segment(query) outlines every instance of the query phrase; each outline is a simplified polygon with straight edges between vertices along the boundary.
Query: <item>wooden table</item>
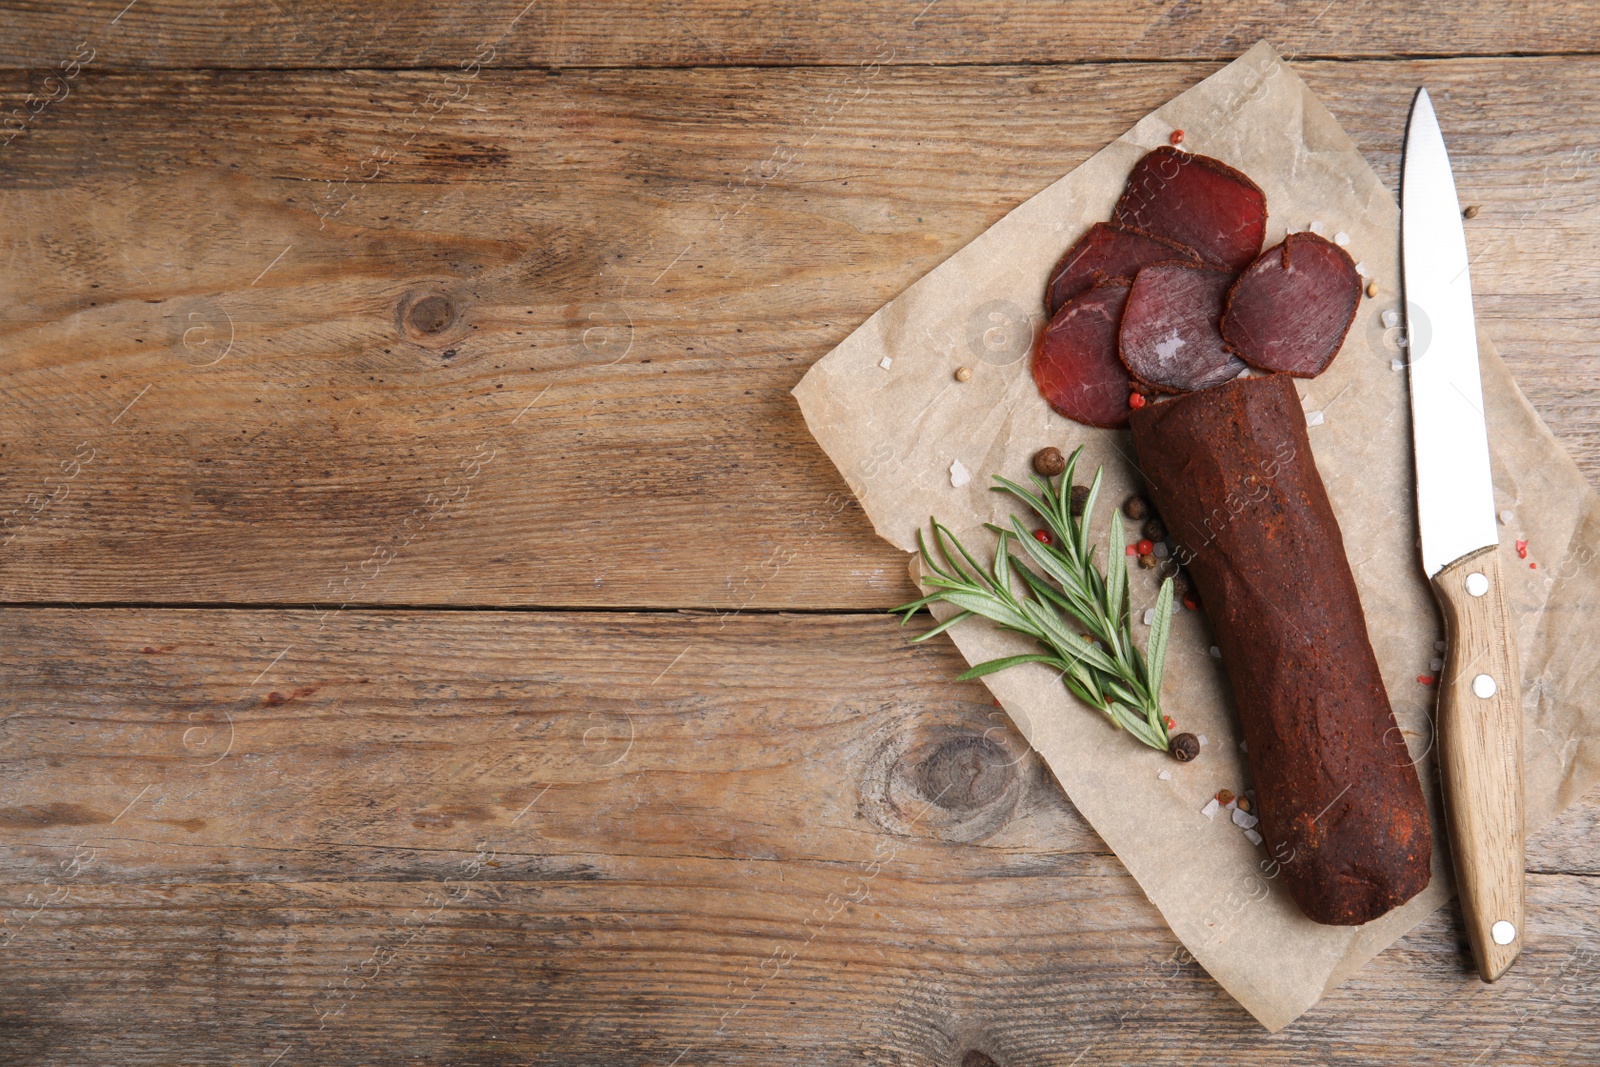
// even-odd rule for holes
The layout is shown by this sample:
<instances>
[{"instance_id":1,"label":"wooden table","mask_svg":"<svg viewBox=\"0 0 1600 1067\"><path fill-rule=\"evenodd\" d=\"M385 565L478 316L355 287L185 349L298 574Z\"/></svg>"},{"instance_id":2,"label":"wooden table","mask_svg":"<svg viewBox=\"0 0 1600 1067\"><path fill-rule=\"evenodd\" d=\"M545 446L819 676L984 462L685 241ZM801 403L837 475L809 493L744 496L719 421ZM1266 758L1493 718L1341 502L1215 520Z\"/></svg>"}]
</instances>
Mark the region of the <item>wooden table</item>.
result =
<instances>
[{"instance_id":1,"label":"wooden table","mask_svg":"<svg viewBox=\"0 0 1600 1067\"><path fill-rule=\"evenodd\" d=\"M753 10L722 0L342 5L322 0L76 0L0 12L0 231L4 236L0 426L3 772L0 776L0 1062L22 1064L1267 1064L1600 1063L1600 794L1591 793L1529 844L1529 949L1502 984L1479 984L1453 907L1442 910L1283 1033L1270 1037L1193 963L1133 882L945 644L915 648L882 610L912 595L902 554L876 538L787 395L807 367L888 299L1145 114L1263 36L1279 46L1393 185L1406 106L1417 83L1433 89L1467 203L1480 315L1539 411L1592 477L1600 470L1600 7L1480 0L1425 14L1383 4L821 2Z\"/></svg>"}]
</instances>

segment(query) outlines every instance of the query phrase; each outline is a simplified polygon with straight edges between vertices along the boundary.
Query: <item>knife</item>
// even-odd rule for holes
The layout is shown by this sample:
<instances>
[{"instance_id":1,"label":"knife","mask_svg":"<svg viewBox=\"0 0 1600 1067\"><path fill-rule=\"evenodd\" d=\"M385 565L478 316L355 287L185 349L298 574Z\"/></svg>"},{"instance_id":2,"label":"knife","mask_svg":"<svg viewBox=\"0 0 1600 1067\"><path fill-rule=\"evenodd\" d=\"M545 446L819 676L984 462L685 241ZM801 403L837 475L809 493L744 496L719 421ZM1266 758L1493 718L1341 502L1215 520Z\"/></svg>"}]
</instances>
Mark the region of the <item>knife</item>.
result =
<instances>
[{"instance_id":1,"label":"knife","mask_svg":"<svg viewBox=\"0 0 1600 1067\"><path fill-rule=\"evenodd\" d=\"M1409 118L1402 165L1402 259L1409 375L1422 562L1443 615L1447 649L1439 681L1437 728L1440 774L1459 897L1481 979L1492 983L1508 969L1521 950L1524 933L1524 844L1521 681L1515 637L1501 565L1464 226L1444 141L1427 91L1418 89Z\"/></svg>"}]
</instances>

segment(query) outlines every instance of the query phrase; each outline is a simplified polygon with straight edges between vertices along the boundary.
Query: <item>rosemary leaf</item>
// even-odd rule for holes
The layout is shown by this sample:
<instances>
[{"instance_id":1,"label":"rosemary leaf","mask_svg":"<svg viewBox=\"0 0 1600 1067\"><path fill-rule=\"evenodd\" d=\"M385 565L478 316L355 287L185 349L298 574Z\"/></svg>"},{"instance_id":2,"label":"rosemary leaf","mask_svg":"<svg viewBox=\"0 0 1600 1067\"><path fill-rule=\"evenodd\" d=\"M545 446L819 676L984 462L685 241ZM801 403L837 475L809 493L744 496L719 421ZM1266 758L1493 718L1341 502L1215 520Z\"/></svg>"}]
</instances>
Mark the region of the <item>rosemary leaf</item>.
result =
<instances>
[{"instance_id":1,"label":"rosemary leaf","mask_svg":"<svg viewBox=\"0 0 1600 1067\"><path fill-rule=\"evenodd\" d=\"M958 680L971 680L1022 663L1040 662L1054 664L1059 662L1054 656L1043 654L1025 654L986 661L975 666L958 676Z\"/></svg>"},{"instance_id":2,"label":"rosemary leaf","mask_svg":"<svg viewBox=\"0 0 1600 1067\"><path fill-rule=\"evenodd\" d=\"M963 611L958 613L931 629L919 635L914 641L918 642L926 640L946 630L972 616L975 612L969 611Z\"/></svg>"},{"instance_id":3,"label":"rosemary leaf","mask_svg":"<svg viewBox=\"0 0 1600 1067\"><path fill-rule=\"evenodd\" d=\"M1125 647L1121 639L1127 629L1127 575L1124 530L1114 511L1110 527L1105 596L1109 635L1113 654L1120 655L1124 648L1131 648L1131 639Z\"/></svg>"},{"instance_id":4,"label":"rosemary leaf","mask_svg":"<svg viewBox=\"0 0 1600 1067\"><path fill-rule=\"evenodd\" d=\"M1168 638L1170 633L1174 595L1173 583L1170 577L1163 580L1157 599L1146 649L1145 658L1148 665L1147 670L1148 683L1152 693L1159 693Z\"/></svg>"}]
</instances>

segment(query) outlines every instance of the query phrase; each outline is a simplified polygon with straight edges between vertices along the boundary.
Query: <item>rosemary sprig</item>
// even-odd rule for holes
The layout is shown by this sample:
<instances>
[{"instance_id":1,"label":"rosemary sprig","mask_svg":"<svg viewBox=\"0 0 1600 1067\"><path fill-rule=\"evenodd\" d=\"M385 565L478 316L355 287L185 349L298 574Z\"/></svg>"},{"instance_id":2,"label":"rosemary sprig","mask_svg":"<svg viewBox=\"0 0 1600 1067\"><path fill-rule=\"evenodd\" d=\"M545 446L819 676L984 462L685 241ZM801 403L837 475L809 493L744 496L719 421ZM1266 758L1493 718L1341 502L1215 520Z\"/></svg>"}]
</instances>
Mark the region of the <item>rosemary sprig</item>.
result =
<instances>
[{"instance_id":1,"label":"rosemary sprig","mask_svg":"<svg viewBox=\"0 0 1600 1067\"><path fill-rule=\"evenodd\" d=\"M1142 655L1132 642L1124 534L1120 520L1112 515L1106 573L1096 567L1088 530L1104 472L1097 468L1079 518L1071 514L1071 490L1081 447L1073 453L1058 481L1033 476L1037 494L999 475L992 490L1008 493L1026 503L1045 522L1053 541L1044 545L1013 515L1010 530L986 523L998 536L992 565L983 567L937 519L929 518L942 567L918 530L918 546L935 593L894 609L906 624L917 610L942 599L961 611L913 640L924 641L975 615L1034 638L1046 651L993 659L974 666L960 676L964 681L1025 663L1043 663L1057 669L1070 692L1151 747L1168 750L1171 738L1160 705L1161 676L1172 615L1173 583L1169 576L1160 587L1146 648ZM1013 537L1044 574L1036 573L1008 550ZM1024 595L1016 595L1013 579L1020 577Z\"/></svg>"}]
</instances>

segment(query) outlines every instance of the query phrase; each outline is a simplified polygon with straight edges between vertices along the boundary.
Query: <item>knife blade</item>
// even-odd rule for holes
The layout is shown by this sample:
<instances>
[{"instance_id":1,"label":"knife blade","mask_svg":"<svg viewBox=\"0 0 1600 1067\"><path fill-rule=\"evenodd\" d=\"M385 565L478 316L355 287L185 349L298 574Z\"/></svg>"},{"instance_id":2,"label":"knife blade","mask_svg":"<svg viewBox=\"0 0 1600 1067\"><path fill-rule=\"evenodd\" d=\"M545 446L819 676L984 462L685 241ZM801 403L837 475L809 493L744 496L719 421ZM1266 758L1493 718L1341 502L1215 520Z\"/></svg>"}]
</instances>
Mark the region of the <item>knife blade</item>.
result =
<instances>
[{"instance_id":1,"label":"knife blade","mask_svg":"<svg viewBox=\"0 0 1600 1067\"><path fill-rule=\"evenodd\" d=\"M1479 974L1490 983L1502 975L1521 951L1525 918L1521 679L1514 630L1501 563L1465 232L1449 158L1427 90L1418 89L1409 118L1402 165L1402 265L1421 556L1445 622L1446 663L1439 677L1437 724L1440 775L1458 892Z\"/></svg>"}]
</instances>

